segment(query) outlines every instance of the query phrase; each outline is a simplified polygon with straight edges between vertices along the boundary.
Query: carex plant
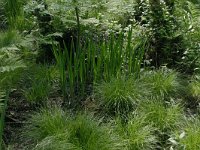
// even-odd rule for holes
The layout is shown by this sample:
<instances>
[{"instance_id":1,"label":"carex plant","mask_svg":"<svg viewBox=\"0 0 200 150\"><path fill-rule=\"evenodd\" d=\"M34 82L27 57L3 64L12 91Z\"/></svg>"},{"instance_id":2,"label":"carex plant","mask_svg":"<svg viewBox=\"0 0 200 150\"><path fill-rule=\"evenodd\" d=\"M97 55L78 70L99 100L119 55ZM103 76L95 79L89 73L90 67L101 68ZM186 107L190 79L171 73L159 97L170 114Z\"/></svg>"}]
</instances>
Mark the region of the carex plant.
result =
<instances>
[{"instance_id":1,"label":"carex plant","mask_svg":"<svg viewBox=\"0 0 200 150\"><path fill-rule=\"evenodd\" d=\"M199 116L191 115L193 116L186 117L185 116L184 121L170 136L170 137L169 141L171 145L171 148L176 149L181 149L194 150L198 150L200 147L200 137L199 139L200 131L199 125L200 123Z\"/></svg>"},{"instance_id":2,"label":"carex plant","mask_svg":"<svg viewBox=\"0 0 200 150\"><path fill-rule=\"evenodd\" d=\"M124 139L125 139L128 150L144 150L149 149L147 150L156 149L156 144L158 141L157 137L154 134L156 130L157 129L153 127L151 123L146 124L146 116L144 115L139 115L135 113L134 113L130 115L129 114L128 120L126 124L123 123L121 119L117 118L115 121L115 132L116 132Z\"/></svg>"},{"instance_id":3,"label":"carex plant","mask_svg":"<svg viewBox=\"0 0 200 150\"><path fill-rule=\"evenodd\" d=\"M95 149L104 150L116 150L123 149L123 142L119 141L119 137L109 130L110 129L101 122L101 119L94 118L93 116L84 114L80 114L72 116L64 111L60 108L56 107L56 108L47 109L45 108L41 109L41 111L36 113L32 115L28 121L31 124L26 124L24 132L22 133L23 137L27 142L31 142L33 144L29 144L28 147L33 147L34 150L39 150L46 149L51 150L55 149L64 150L62 149L75 150L97 150Z\"/></svg>"},{"instance_id":4,"label":"carex plant","mask_svg":"<svg viewBox=\"0 0 200 150\"><path fill-rule=\"evenodd\" d=\"M122 32L117 36L113 33L105 40L98 42L93 41L92 38L87 38L85 44L77 50L74 41L71 45L71 48L67 48L65 45L62 49L60 45L53 44L53 50L56 61L59 67L61 83L62 87L63 94L64 96L68 95L71 96L75 95L77 88L79 92L83 94L87 87L87 85L92 85L97 82L102 80L107 81L114 77L118 78L122 75L128 75L132 74L136 77L140 76L139 75L140 69L145 51L146 45L146 40L140 40L135 44L133 44L132 33L132 28L128 32L127 36ZM67 86L68 87L68 93L67 90Z\"/></svg>"}]
</instances>

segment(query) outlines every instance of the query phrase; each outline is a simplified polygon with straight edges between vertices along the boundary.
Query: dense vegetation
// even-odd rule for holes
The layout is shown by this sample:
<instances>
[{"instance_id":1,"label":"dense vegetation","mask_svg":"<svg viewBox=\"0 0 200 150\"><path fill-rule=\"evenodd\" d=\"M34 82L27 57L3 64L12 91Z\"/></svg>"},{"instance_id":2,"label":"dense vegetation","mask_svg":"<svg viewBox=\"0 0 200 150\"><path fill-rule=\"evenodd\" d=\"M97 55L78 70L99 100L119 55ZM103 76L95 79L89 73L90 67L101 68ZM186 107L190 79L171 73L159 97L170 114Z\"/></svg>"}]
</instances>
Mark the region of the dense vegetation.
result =
<instances>
[{"instance_id":1,"label":"dense vegetation","mask_svg":"<svg viewBox=\"0 0 200 150\"><path fill-rule=\"evenodd\" d=\"M195 0L0 0L0 150L133 150L200 150L200 25L200 0Z\"/></svg>"}]
</instances>

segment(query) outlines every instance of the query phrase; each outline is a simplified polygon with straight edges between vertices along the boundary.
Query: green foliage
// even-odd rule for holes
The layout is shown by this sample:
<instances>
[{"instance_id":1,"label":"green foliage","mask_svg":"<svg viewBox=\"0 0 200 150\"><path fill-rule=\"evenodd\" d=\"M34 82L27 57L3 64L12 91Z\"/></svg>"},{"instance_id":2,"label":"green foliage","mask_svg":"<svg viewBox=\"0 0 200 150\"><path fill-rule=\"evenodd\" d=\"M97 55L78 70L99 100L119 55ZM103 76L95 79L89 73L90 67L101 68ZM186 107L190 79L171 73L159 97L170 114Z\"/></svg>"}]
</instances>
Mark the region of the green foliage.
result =
<instances>
[{"instance_id":1,"label":"green foliage","mask_svg":"<svg viewBox=\"0 0 200 150\"><path fill-rule=\"evenodd\" d=\"M131 112L135 107L136 109L137 104L141 99L147 95L145 88L141 83L130 77L131 78L127 79L123 77L119 78L115 78L108 82L103 82L95 87L95 94L97 99L102 107L106 111L111 114L122 115L123 117L123 115L127 116L127 114Z\"/></svg>"},{"instance_id":2,"label":"green foliage","mask_svg":"<svg viewBox=\"0 0 200 150\"><path fill-rule=\"evenodd\" d=\"M77 7L79 11L80 24L81 28L82 29L86 29L84 30L86 31L82 30L82 33L88 34L95 33L99 34L107 32L111 29L112 30L119 31L128 25L127 21L128 22L131 17L130 13L131 14L133 10L131 5L129 4L132 4L132 0L122 1L124 0L108 0L110 1L102 0L103 1L95 0L79 0L75 4L73 0L63 1L58 0L54 1L50 0L46 0L45 4L48 8L48 10L43 9L45 8L43 1L39 1L35 2L30 1L26 6L26 12L29 13L34 12L34 11L39 9L41 10L40 14L50 14L52 15L54 19L52 20L51 24L55 29L58 32L62 31L61 32L65 31L69 29L77 29L77 20L75 10L76 12L75 7Z\"/></svg>"},{"instance_id":3,"label":"green foliage","mask_svg":"<svg viewBox=\"0 0 200 150\"><path fill-rule=\"evenodd\" d=\"M145 122L152 123L157 129L158 127L159 132L169 132L173 130L173 128L179 127L178 126L182 117L183 111L182 106L181 108L180 104L169 104L169 107L168 105L164 103L163 99L162 98L157 100L152 99L145 101L147 102L142 102L139 107L139 113L143 114L146 116L145 120L146 118Z\"/></svg>"},{"instance_id":4,"label":"green foliage","mask_svg":"<svg viewBox=\"0 0 200 150\"><path fill-rule=\"evenodd\" d=\"M30 123L25 126L25 131L24 136L25 138L34 142L40 141L49 136L52 136L56 134L60 134L64 132L67 128L67 123L68 119L64 111L59 108L55 107L57 108L47 109L43 109L36 113L32 115L28 121Z\"/></svg>"},{"instance_id":5,"label":"green foliage","mask_svg":"<svg viewBox=\"0 0 200 150\"><path fill-rule=\"evenodd\" d=\"M4 2L4 10L6 18L6 20L9 26L9 28L14 29L20 29L20 28L23 24L24 23L23 12L23 0L3 0Z\"/></svg>"},{"instance_id":6,"label":"green foliage","mask_svg":"<svg viewBox=\"0 0 200 150\"><path fill-rule=\"evenodd\" d=\"M200 83L198 75L195 80L194 78L190 83L189 86L190 92L192 96L193 97L198 100L200 100Z\"/></svg>"},{"instance_id":7,"label":"green foliage","mask_svg":"<svg viewBox=\"0 0 200 150\"><path fill-rule=\"evenodd\" d=\"M0 67L0 79L1 77L0 83L0 87L4 89L8 89L10 88L17 83L18 80L20 75L20 71L24 69L26 66L26 64L21 59L19 55L18 55L14 52L8 51L10 50L4 51L2 50L0 53L0 60L1 58Z\"/></svg>"},{"instance_id":8,"label":"green foliage","mask_svg":"<svg viewBox=\"0 0 200 150\"><path fill-rule=\"evenodd\" d=\"M179 25L175 18L176 16L174 15L175 7L174 1L162 1L158 0L158 1L149 0L149 1L145 0L139 1L141 0L137 1L136 2L135 6L136 10L134 14L135 18L135 19L138 24L146 29L146 34L149 39L150 48L148 50L146 59L150 60L152 65L158 68L164 64L166 64L170 67L176 65L177 61L179 61L183 55L185 49L183 41L183 37L179 32Z\"/></svg>"},{"instance_id":9,"label":"green foliage","mask_svg":"<svg viewBox=\"0 0 200 150\"><path fill-rule=\"evenodd\" d=\"M4 92L0 92L0 98L1 96L0 103L0 112L2 112L4 106L4 102L5 94Z\"/></svg>"},{"instance_id":10,"label":"green foliage","mask_svg":"<svg viewBox=\"0 0 200 150\"><path fill-rule=\"evenodd\" d=\"M8 31L0 32L0 60L1 58L0 65L0 79L1 77L0 83L0 87L10 86L12 83L16 83L16 82L19 78L18 79L21 70L23 70L26 66L26 64L23 59L22 61L22 56L19 49L14 45L16 45L20 42L21 38L16 30L10 30Z\"/></svg>"},{"instance_id":11,"label":"green foliage","mask_svg":"<svg viewBox=\"0 0 200 150\"><path fill-rule=\"evenodd\" d=\"M149 47L146 47L147 52L146 57L154 66L159 67L164 64L170 67L175 67L180 69L185 72L192 72L198 68L199 58L199 47L198 43L199 39L199 31L198 27L199 21L198 17L199 15L198 5L194 5L188 1L159 1L154 7L154 1L151 5L151 1L144 0L140 1L122 0L111 0L107 1L89 0L85 1L79 0L75 5L73 1L53 1L49 0L44 3L41 1L34 2L30 1L25 7L30 19L30 14L40 13L39 14L38 20L34 20L43 28L46 28L44 34L60 32L64 33L67 31L75 31L80 30L82 35L91 35L98 39L100 35L109 34L113 32L119 33L130 24L139 25L145 32L145 36L148 40ZM80 25L80 29L77 29L77 19L75 14L75 8L78 8L79 12ZM44 21L50 17L50 21Z\"/></svg>"},{"instance_id":12,"label":"green foliage","mask_svg":"<svg viewBox=\"0 0 200 150\"><path fill-rule=\"evenodd\" d=\"M61 77L63 91L64 91L68 82L70 90L70 95L74 95L75 87L79 87L83 93L84 92L87 84L95 83L101 80L109 81L113 77L120 77L121 74L134 74L136 79L139 75L140 69L142 62L146 43L140 39L138 43L135 46L132 42L132 32L131 28L128 32L127 39L121 32L118 38L114 36L114 34L111 35L108 40L104 40L100 43L94 42L90 39L88 39L85 47L80 51L74 51L73 49L74 47L73 42L70 51L65 47L63 51L59 46L54 46L53 50L59 69ZM123 40L124 37L127 40Z\"/></svg>"},{"instance_id":13,"label":"green foliage","mask_svg":"<svg viewBox=\"0 0 200 150\"><path fill-rule=\"evenodd\" d=\"M63 101L66 101L66 97L67 93L66 89L67 85L67 75L66 71L67 57L68 57L67 54L67 49L65 49L62 53L61 49L57 51L55 45L53 48L53 51L57 64L60 75L61 87L63 95ZM73 64L68 64L71 65Z\"/></svg>"},{"instance_id":14,"label":"green foliage","mask_svg":"<svg viewBox=\"0 0 200 150\"><path fill-rule=\"evenodd\" d=\"M17 43L18 41L19 43L20 38L17 32L17 31L12 30L10 31L4 32L0 32L0 48L7 47L8 46L12 46L12 45Z\"/></svg>"},{"instance_id":15,"label":"green foliage","mask_svg":"<svg viewBox=\"0 0 200 150\"><path fill-rule=\"evenodd\" d=\"M200 49L199 44L200 30L198 25L199 23L199 15L200 17L199 9L199 5L196 5L187 1L184 2L180 1L181 2L177 2L177 16L180 16L179 23L181 26L180 32L183 34L185 40L184 41L185 44L187 48L184 53L184 55L180 64L180 68L185 72L187 73L191 73L198 72L199 70L199 61L200 56L199 49Z\"/></svg>"},{"instance_id":16,"label":"green foliage","mask_svg":"<svg viewBox=\"0 0 200 150\"><path fill-rule=\"evenodd\" d=\"M170 139L172 146L172 148L181 149L194 150L198 150L200 147L200 129L199 127L200 123L199 118L192 118L194 117L187 119L183 125L174 133Z\"/></svg>"},{"instance_id":17,"label":"green foliage","mask_svg":"<svg viewBox=\"0 0 200 150\"><path fill-rule=\"evenodd\" d=\"M184 89L181 84L181 80L179 76L178 77L178 73L172 70L166 69L167 68L163 68L159 70L157 70L144 72L141 76L140 81L147 85L148 85L152 96L160 96L165 97L167 98L181 95Z\"/></svg>"},{"instance_id":18,"label":"green foliage","mask_svg":"<svg viewBox=\"0 0 200 150\"><path fill-rule=\"evenodd\" d=\"M16 103L14 99L25 99L31 103L30 107L48 104L52 104L46 101L52 99L58 101L63 97L63 102L69 104L70 111L73 105L85 104L88 100L93 102L93 97L100 105L98 111L92 112L95 114L102 110L107 113L102 119L83 114L71 116L58 107L52 108L43 108L29 117L23 129L22 148L25 144L25 149L42 150L116 150L181 149L196 150L200 149L199 113L196 118L189 120L191 114L187 114L186 119L182 120L184 116L184 110L188 110L188 104L185 109L177 101L181 99L190 101L191 106L196 109L200 99L200 85L198 77L188 81L191 77L187 75L199 72L200 60L200 13L199 0L72 0L27 0L1 0L0 5L0 49L0 91L13 89L19 94L16 98L15 92L11 94L12 102ZM0 142L1 144L7 103L5 92L0 92ZM18 117L20 122L22 115L15 112L16 108L8 108L12 110L8 120ZM54 56L57 66L34 64L40 62L45 63ZM121 118L112 126L102 121L110 122L108 115ZM186 79L182 80L182 74L166 68L158 69L163 66L186 73ZM93 91L95 95L87 98ZM14 146L13 149L23 149ZM59 88L57 81L61 83ZM13 124L9 124L8 130ZM150 67L148 71L146 67Z\"/></svg>"},{"instance_id":19,"label":"green foliage","mask_svg":"<svg viewBox=\"0 0 200 150\"><path fill-rule=\"evenodd\" d=\"M74 149L81 150L94 150L98 149L103 150L117 150L121 149L123 145L118 140L117 136L113 136L107 128L100 124L100 122L93 118L89 116L83 115L79 115L74 118L70 117L67 117L66 113L59 108L55 108L50 110L49 109L45 109L33 115L29 120L30 124L25 127L26 130L24 138L29 141L29 140L34 141L35 145L34 149L38 150L45 149L50 150L57 149L62 150L66 148L70 150Z\"/></svg>"},{"instance_id":20,"label":"green foliage","mask_svg":"<svg viewBox=\"0 0 200 150\"><path fill-rule=\"evenodd\" d=\"M28 101L32 104L45 104L45 103L47 100L50 93L52 84L51 83L51 78L50 73L51 75L51 69L47 67L49 66L43 65L45 66L39 65L35 66L32 66L30 71L27 71L25 77L25 79L21 79L25 82L23 86L24 88L24 92L23 92L26 99Z\"/></svg>"},{"instance_id":21,"label":"green foliage","mask_svg":"<svg viewBox=\"0 0 200 150\"><path fill-rule=\"evenodd\" d=\"M6 24L5 16L4 7L3 7L4 5L4 1L0 1L0 28L1 30L5 29L7 25Z\"/></svg>"},{"instance_id":22,"label":"green foliage","mask_svg":"<svg viewBox=\"0 0 200 150\"><path fill-rule=\"evenodd\" d=\"M149 149L155 149L156 142L157 142L156 138L153 134L153 133L155 130L152 126L148 125L145 125L144 119L142 118L134 118L128 122L127 128L127 132L129 143L129 148L130 150Z\"/></svg>"},{"instance_id":23,"label":"green foliage","mask_svg":"<svg viewBox=\"0 0 200 150\"><path fill-rule=\"evenodd\" d=\"M3 139L2 139L4 128L6 112L8 100L8 97L10 89L15 85L19 78L18 79L20 71L26 67L25 63L21 60L20 61L20 56L19 56L15 53L13 49L11 50L9 50L1 48L0 51L0 90L1 88L0 95L0 149L2 149ZM1 42L4 43L5 45L5 42Z\"/></svg>"},{"instance_id":24,"label":"green foliage","mask_svg":"<svg viewBox=\"0 0 200 150\"><path fill-rule=\"evenodd\" d=\"M179 77L178 78L178 73L172 70L164 69L159 69L161 70L145 71L141 74L140 78L136 79L134 77L128 76L127 78L125 77L114 78L109 81L100 83L102 84L96 84L94 95L95 93L96 97L105 110L111 114L126 115L134 109L141 101L141 103L146 99L150 97L166 99L164 100L167 101L171 98L182 97L186 96L183 93L185 89L181 83Z\"/></svg>"},{"instance_id":25,"label":"green foliage","mask_svg":"<svg viewBox=\"0 0 200 150\"><path fill-rule=\"evenodd\" d=\"M199 81L195 81L190 84L191 87L191 91L193 96L198 98L199 100L200 92L200 85Z\"/></svg>"},{"instance_id":26,"label":"green foliage","mask_svg":"<svg viewBox=\"0 0 200 150\"><path fill-rule=\"evenodd\" d=\"M145 116L132 115L129 119L126 125L121 122L117 121L116 124L116 132L118 132L120 136L121 136L126 140L127 144L128 150L143 150L150 149L148 150L155 149L156 147L157 139L154 133L157 130L149 124L148 125L145 119Z\"/></svg>"},{"instance_id":27,"label":"green foliage","mask_svg":"<svg viewBox=\"0 0 200 150\"><path fill-rule=\"evenodd\" d=\"M72 144L78 145L84 150L94 150L98 149L105 150L117 150L121 149L124 145L123 146L123 141L119 141L118 136L116 135L112 135L112 131L107 127L103 125L100 125L101 122L96 119L91 118L90 116L82 115L78 115L72 123L71 126L71 133L70 140Z\"/></svg>"},{"instance_id":28,"label":"green foliage","mask_svg":"<svg viewBox=\"0 0 200 150\"><path fill-rule=\"evenodd\" d=\"M144 116L145 116L145 118L144 122L149 123L154 127L156 128L156 132L155 133L158 141L157 143L157 147L160 147L162 150L164 147L168 147L168 139L170 138L170 134L177 129L178 129L182 122L183 116L183 109L180 104L172 104L174 103L165 104L163 99L151 99L144 102L142 102L139 107L138 110L138 114Z\"/></svg>"}]
</instances>

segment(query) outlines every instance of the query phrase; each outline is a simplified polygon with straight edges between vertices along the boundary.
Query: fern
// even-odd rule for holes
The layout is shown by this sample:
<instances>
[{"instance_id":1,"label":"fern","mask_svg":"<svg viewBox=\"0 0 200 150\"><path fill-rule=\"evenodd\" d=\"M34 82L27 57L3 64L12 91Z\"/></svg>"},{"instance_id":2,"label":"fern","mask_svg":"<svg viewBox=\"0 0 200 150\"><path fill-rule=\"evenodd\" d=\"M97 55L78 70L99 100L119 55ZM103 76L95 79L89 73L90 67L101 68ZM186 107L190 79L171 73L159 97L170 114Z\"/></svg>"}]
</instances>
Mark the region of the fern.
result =
<instances>
[{"instance_id":1,"label":"fern","mask_svg":"<svg viewBox=\"0 0 200 150\"><path fill-rule=\"evenodd\" d=\"M25 68L26 66L25 62L22 59L21 61L21 57L15 53L7 50L4 50L4 52L1 48L2 51L0 51L0 83L0 87L4 89L9 89L11 85L13 85L16 81L14 80L17 80L17 75L19 75L21 69Z\"/></svg>"},{"instance_id":2,"label":"fern","mask_svg":"<svg viewBox=\"0 0 200 150\"><path fill-rule=\"evenodd\" d=\"M0 73L3 73L13 71L19 68L24 68L25 66L24 62L21 60L20 59L18 56L14 56L16 55L9 52L4 52L2 55L0 52L0 60L1 58L0 67Z\"/></svg>"},{"instance_id":3,"label":"fern","mask_svg":"<svg viewBox=\"0 0 200 150\"><path fill-rule=\"evenodd\" d=\"M25 63L21 60L20 61L20 56L19 56L12 52L7 50L0 49L1 50L0 53L0 87L2 90L6 90L7 92L1 92L0 90L0 150L2 149L2 141L3 131L5 120L5 119L7 104L9 90L14 82L13 82L19 69L26 67Z\"/></svg>"}]
</instances>

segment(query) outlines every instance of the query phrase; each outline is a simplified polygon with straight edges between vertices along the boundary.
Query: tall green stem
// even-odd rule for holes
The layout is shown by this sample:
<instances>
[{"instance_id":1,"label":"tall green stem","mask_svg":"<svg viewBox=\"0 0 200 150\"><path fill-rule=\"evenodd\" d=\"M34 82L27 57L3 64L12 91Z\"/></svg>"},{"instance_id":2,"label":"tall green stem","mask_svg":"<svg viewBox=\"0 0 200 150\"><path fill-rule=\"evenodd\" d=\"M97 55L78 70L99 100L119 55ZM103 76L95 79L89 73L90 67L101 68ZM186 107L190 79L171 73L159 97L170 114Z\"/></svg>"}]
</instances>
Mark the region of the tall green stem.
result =
<instances>
[{"instance_id":1,"label":"tall green stem","mask_svg":"<svg viewBox=\"0 0 200 150\"><path fill-rule=\"evenodd\" d=\"M77 48L79 52L80 44L80 20L79 11L77 3L77 0L73 0L75 6L75 10L77 23L77 45L78 47Z\"/></svg>"}]
</instances>

